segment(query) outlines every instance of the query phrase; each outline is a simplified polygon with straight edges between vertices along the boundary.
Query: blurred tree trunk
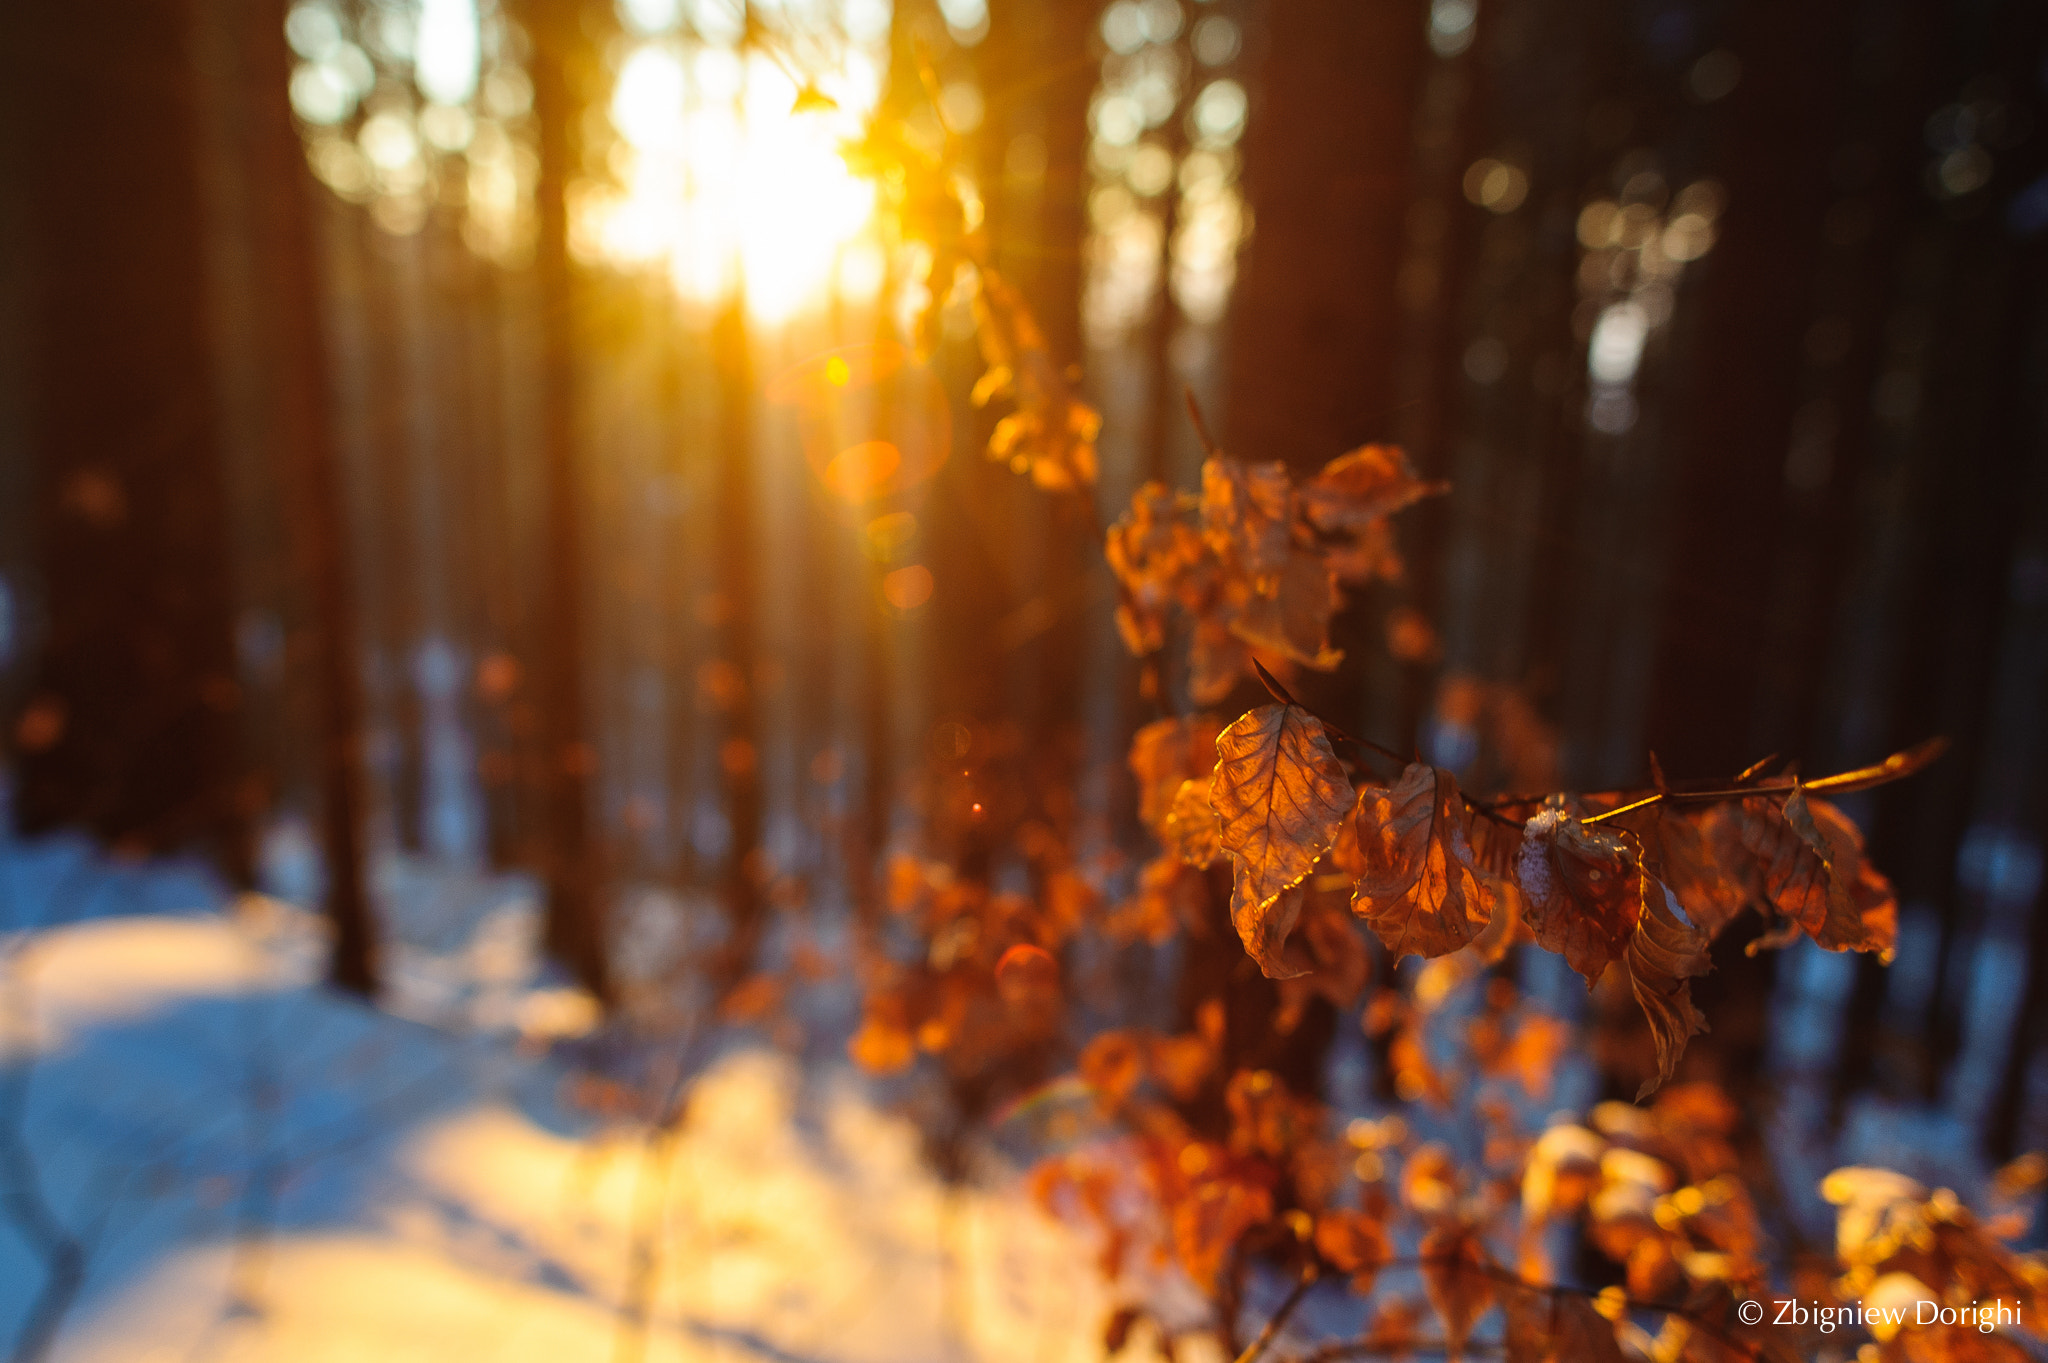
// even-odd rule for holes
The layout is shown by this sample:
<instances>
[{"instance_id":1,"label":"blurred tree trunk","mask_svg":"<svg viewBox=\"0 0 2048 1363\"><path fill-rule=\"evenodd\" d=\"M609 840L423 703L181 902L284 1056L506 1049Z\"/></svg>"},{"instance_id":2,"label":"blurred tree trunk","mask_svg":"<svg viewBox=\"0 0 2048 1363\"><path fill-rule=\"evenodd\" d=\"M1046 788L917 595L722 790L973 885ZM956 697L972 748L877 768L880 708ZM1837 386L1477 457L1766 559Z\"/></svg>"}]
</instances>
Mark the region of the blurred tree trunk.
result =
<instances>
[{"instance_id":1,"label":"blurred tree trunk","mask_svg":"<svg viewBox=\"0 0 2048 1363\"><path fill-rule=\"evenodd\" d=\"M735 287L714 320L711 337L716 388L716 441L717 587L721 659L731 666L738 681L726 711L719 756L729 837L721 884L730 931L719 986L729 988L751 971L764 924L762 887L766 869L759 852L762 825L760 690L756 579L757 553L753 403L756 397L744 283Z\"/></svg>"},{"instance_id":2,"label":"blurred tree trunk","mask_svg":"<svg viewBox=\"0 0 2048 1363\"><path fill-rule=\"evenodd\" d=\"M291 60L283 33L285 6L272 0L251 0L234 14L247 46L245 103L257 122L249 141L257 229L271 245L260 257L268 272L264 291L273 306L265 336L275 347L280 411L275 452L295 541L294 567L309 608L311 642L306 663L313 694L321 845L326 876L325 910L335 930L329 977L338 986L367 996L378 986L377 933L365 872L364 704L356 582L349 552L350 541L318 241L310 196L326 193L311 180L286 96Z\"/></svg>"},{"instance_id":3,"label":"blurred tree trunk","mask_svg":"<svg viewBox=\"0 0 2048 1363\"><path fill-rule=\"evenodd\" d=\"M118 24L76 5L8 5L0 15L5 116L19 144L29 271L26 435L39 472L34 515L40 531L47 628L24 710L10 733L19 773L15 818L27 833L74 825L135 853L202 846L237 884L253 877L251 797L240 754L229 525L206 313L208 274L199 180L193 59L194 13L188 4L165 0L126 8Z\"/></svg>"},{"instance_id":4,"label":"blurred tree trunk","mask_svg":"<svg viewBox=\"0 0 2048 1363\"><path fill-rule=\"evenodd\" d=\"M546 902L544 939L547 950L600 998L609 995L603 936L601 872L590 821L595 749L588 737L583 675L585 644L582 526L585 482L579 456L576 336L578 290L568 247L568 188L579 161L580 84L589 63L579 0L531 0L524 12L533 40L534 107L540 130L540 174L537 192L538 229L535 264L541 309L541 451L543 478L541 641L534 657L542 759Z\"/></svg>"},{"instance_id":5,"label":"blurred tree trunk","mask_svg":"<svg viewBox=\"0 0 2048 1363\"><path fill-rule=\"evenodd\" d=\"M1233 297L1230 330L1228 444L1241 458L1288 458L1300 472L1387 431L1401 322L1395 286L1411 192L1413 153L1411 122L1424 61L1429 5L1422 0L1359 0L1343 5L1272 4L1265 7L1266 49L1245 131L1245 180L1256 226Z\"/></svg>"}]
</instances>

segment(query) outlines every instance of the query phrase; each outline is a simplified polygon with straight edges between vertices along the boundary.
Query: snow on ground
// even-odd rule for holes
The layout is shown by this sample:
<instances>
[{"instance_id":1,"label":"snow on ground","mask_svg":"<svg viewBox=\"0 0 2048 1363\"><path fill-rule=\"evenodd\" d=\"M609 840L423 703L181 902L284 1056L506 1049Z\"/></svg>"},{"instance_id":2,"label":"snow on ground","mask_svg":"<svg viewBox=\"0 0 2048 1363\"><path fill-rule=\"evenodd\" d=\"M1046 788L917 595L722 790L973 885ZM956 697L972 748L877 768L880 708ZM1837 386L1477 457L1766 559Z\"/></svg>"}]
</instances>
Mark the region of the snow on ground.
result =
<instances>
[{"instance_id":1,"label":"snow on ground","mask_svg":"<svg viewBox=\"0 0 2048 1363\"><path fill-rule=\"evenodd\" d=\"M204 1363L235 1360L771 1360L775 1363L1096 1359L1106 1303L1089 1250L1026 1203L1012 1174L949 1193L927 1171L911 1124L881 1109L850 1072L806 1073L768 1049L731 1050L699 1080L681 1137L664 1147L633 1130L599 1130L559 1101L560 1068L517 1051L507 1030L457 1033L373 1010L316 986L322 944L316 921L279 902L251 898L229 913L206 911L206 884L102 867L92 875L92 916L29 913L20 895L0 902L5 924L50 923L0 940L0 1350L26 1357L42 1323L57 1322L48 1357L67 1363ZM517 915L486 901L468 940L408 958L413 1010L511 1018L537 996L515 967ZM643 1341L621 1325L637 1263L652 1284ZM64 853L39 850L51 864L29 880L63 884Z\"/></svg>"}]
</instances>

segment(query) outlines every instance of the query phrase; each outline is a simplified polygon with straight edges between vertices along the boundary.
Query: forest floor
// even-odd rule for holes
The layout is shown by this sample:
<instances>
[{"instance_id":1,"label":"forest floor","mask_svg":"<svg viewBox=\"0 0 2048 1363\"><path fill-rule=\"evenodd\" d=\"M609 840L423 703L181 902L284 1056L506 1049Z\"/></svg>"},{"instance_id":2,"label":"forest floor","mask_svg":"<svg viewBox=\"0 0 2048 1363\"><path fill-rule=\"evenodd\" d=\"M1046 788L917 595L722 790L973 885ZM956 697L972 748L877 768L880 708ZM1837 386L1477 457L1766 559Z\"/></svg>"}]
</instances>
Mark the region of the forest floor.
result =
<instances>
[{"instance_id":1,"label":"forest floor","mask_svg":"<svg viewBox=\"0 0 2048 1363\"><path fill-rule=\"evenodd\" d=\"M190 871L112 867L73 844L13 845L0 858L0 1295L0 1355L75 1363L224 1363L235 1360L744 1360L802 1363L1096 1359L1106 1304L1090 1251L1026 1200L1013 1171L949 1191L920 1159L918 1133L843 1065L800 1067L767 1047L732 1045L703 1071L679 1138L663 1148L632 1125L598 1123L563 1099L565 1069L518 1036L554 1000L531 969L531 914L482 885L468 940L396 959L413 977L400 999L437 999L487 1026L430 1026L366 1006L317 984L324 948L318 920L279 901L252 897L232 903ZM636 1264L652 1284L644 1333L627 1326Z\"/></svg>"}]
</instances>

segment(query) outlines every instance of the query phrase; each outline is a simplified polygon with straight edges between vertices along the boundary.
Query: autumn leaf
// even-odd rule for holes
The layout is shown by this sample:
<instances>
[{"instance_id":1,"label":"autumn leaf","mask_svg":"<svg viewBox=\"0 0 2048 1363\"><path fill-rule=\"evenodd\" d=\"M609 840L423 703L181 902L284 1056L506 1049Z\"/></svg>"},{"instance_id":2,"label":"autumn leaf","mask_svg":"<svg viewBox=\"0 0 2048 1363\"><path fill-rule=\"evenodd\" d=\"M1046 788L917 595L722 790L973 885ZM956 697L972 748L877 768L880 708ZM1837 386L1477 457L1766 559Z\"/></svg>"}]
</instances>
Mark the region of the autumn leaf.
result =
<instances>
[{"instance_id":1,"label":"autumn leaf","mask_svg":"<svg viewBox=\"0 0 2048 1363\"><path fill-rule=\"evenodd\" d=\"M1517 1283L1498 1287L1506 1320L1504 1343L1506 1363L1622 1363L1625 1357L1616 1339L1614 1327L1586 1298L1572 1291Z\"/></svg>"},{"instance_id":2,"label":"autumn leaf","mask_svg":"<svg viewBox=\"0 0 2048 1363\"><path fill-rule=\"evenodd\" d=\"M1460 1354L1473 1326L1493 1303L1495 1286L1483 1244L1475 1228L1461 1222L1443 1221L1428 1233L1420 1244L1421 1274L1429 1300L1443 1323L1450 1355Z\"/></svg>"},{"instance_id":3,"label":"autumn leaf","mask_svg":"<svg viewBox=\"0 0 2048 1363\"><path fill-rule=\"evenodd\" d=\"M1247 950L1270 978L1288 974L1280 950L1300 910L1299 896L1282 903L1330 847L1353 800L1352 787L1320 721L1297 705L1273 704L1246 713L1220 734L1210 800L1221 827L1219 845L1235 859L1231 917Z\"/></svg>"},{"instance_id":4,"label":"autumn leaf","mask_svg":"<svg viewBox=\"0 0 2048 1363\"><path fill-rule=\"evenodd\" d=\"M1615 821L1636 831L1644 848L1647 868L1670 888L1690 920L1712 939L1757 896L1756 875L1741 842L1743 819L1737 809L1721 804L1683 812L1661 803Z\"/></svg>"},{"instance_id":5,"label":"autumn leaf","mask_svg":"<svg viewBox=\"0 0 2048 1363\"><path fill-rule=\"evenodd\" d=\"M1252 656L1249 646L1220 619L1205 616L1197 622L1191 636L1188 685L1190 697L1198 704L1214 704L1222 701L1249 670Z\"/></svg>"},{"instance_id":6,"label":"autumn leaf","mask_svg":"<svg viewBox=\"0 0 2048 1363\"><path fill-rule=\"evenodd\" d=\"M1184 782L1197 777L1206 779L1214 768L1216 739L1223 722L1214 715L1199 714L1157 720L1142 727L1133 736L1127 761L1139 789L1139 815L1147 827L1163 837L1165 825Z\"/></svg>"},{"instance_id":7,"label":"autumn leaf","mask_svg":"<svg viewBox=\"0 0 2048 1363\"><path fill-rule=\"evenodd\" d=\"M1233 1178L1204 1180L1173 1208L1172 1227L1174 1245L1182 1267L1203 1291L1212 1291L1230 1249L1245 1232L1272 1217L1272 1195L1266 1188Z\"/></svg>"},{"instance_id":8,"label":"autumn leaf","mask_svg":"<svg viewBox=\"0 0 2048 1363\"><path fill-rule=\"evenodd\" d=\"M1206 779L1191 779L1183 782L1175 797L1161 831L1161 837L1168 850L1185 863L1203 869L1211 865L1220 853L1220 824L1210 801L1210 781Z\"/></svg>"},{"instance_id":9,"label":"autumn leaf","mask_svg":"<svg viewBox=\"0 0 2048 1363\"><path fill-rule=\"evenodd\" d=\"M1876 951L1888 959L1896 941L1896 905L1888 882L1864 858L1860 833L1846 816L1826 801L1809 801L1804 789L1796 786L1780 808L1764 797L1744 801L1740 843L1754 858L1764 896L1775 910L1828 950Z\"/></svg>"},{"instance_id":10,"label":"autumn leaf","mask_svg":"<svg viewBox=\"0 0 2048 1363\"><path fill-rule=\"evenodd\" d=\"M1129 1031L1115 1030L1096 1035L1082 1050L1077 1065L1080 1078L1094 1091L1103 1107L1113 1109L1121 1105L1136 1089L1146 1076L1146 1049L1143 1037Z\"/></svg>"},{"instance_id":11,"label":"autumn leaf","mask_svg":"<svg viewBox=\"0 0 2048 1363\"><path fill-rule=\"evenodd\" d=\"M1354 816L1358 858L1363 867L1354 888L1353 910L1367 922L1395 960L1409 954L1435 958L1466 946L1491 921L1495 897L1477 866L1465 832L1465 810L1454 778L1447 770L1411 763L1391 788L1368 787L1360 791Z\"/></svg>"},{"instance_id":12,"label":"autumn leaf","mask_svg":"<svg viewBox=\"0 0 2048 1363\"><path fill-rule=\"evenodd\" d=\"M917 1054L915 1040L898 1007L882 1006L871 1000L870 1008L860 1027L848 1041L848 1056L861 1068L871 1074L886 1075L908 1068Z\"/></svg>"},{"instance_id":13,"label":"autumn leaf","mask_svg":"<svg viewBox=\"0 0 2048 1363\"><path fill-rule=\"evenodd\" d=\"M1201 519L1204 539L1218 556L1238 570L1257 589L1281 573L1291 553L1291 521L1294 491L1285 465L1277 461L1254 464L1219 454L1208 459L1202 467Z\"/></svg>"},{"instance_id":14,"label":"autumn leaf","mask_svg":"<svg viewBox=\"0 0 2048 1363\"><path fill-rule=\"evenodd\" d=\"M990 267L978 266L980 288L974 299L978 337L988 369L972 395L979 406L1000 395L1013 399L1017 409L996 424L988 445L988 457L1032 477L1034 484L1047 491L1074 491L1093 484L1097 473L1095 442L1102 422L1099 414L1075 393L1021 296Z\"/></svg>"},{"instance_id":15,"label":"autumn leaf","mask_svg":"<svg viewBox=\"0 0 2048 1363\"><path fill-rule=\"evenodd\" d=\"M1157 482L1147 482L1133 496L1130 507L1107 533L1104 553L1118 581L1120 593L1117 622L1128 651L1141 657L1164 646L1167 617L1175 608L1192 609L1207 594L1207 582L1215 573L1215 558L1200 532L1198 499Z\"/></svg>"},{"instance_id":16,"label":"autumn leaf","mask_svg":"<svg viewBox=\"0 0 2048 1363\"><path fill-rule=\"evenodd\" d=\"M1342 1210L1327 1212L1316 1218L1313 1240L1317 1251L1325 1261L1341 1272L1352 1275L1351 1287L1362 1298L1371 1294L1378 1269L1394 1258L1392 1242L1379 1219L1359 1211Z\"/></svg>"},{"instance_id":17,"label":"autumn leaf","mask_svg":"<svg viewBox=\"0 0 2048 1363\"><path fill-rule=\"evenodd\" d=\"M1658 1075L1644 1082L1635 1096L1638 1102L1670 1079L1690 1037L1708 1030L1704 1019L1691 1003L1689 979L1705 974L1712 967L1707 955L1708 938L1670 909L1663 886L1651 880L1642 900L1643 913L1625 955L1633 991L1648 1020L1656 1047Z\"/></svg>"},{"instance_id":18,"label":"autumn leaf","mask_svg":"<svg viewBox=\"0 0 2048 1363\"><path fill-rule=\"evenodd\" d=\"M1278 654L1319 670L1332 670L1342 661L1343 653L1330 647L1328 640L1329 623L1343 601L1333 572L1321 554L1290 549L1272 578L1259 581L1257 588L1240 602L1229 627L1237 636L1255 648Z\"/></svg>"},{"instance_id":19,"label":"autumn leaf","mask_svg":"<svg viewBox=\"0 0 2048 1363\"><path fill-rule=\"evenodd\" d=\"M1449 491L1449 483L1419 479L1400 447L1369 444L1332 460L1299 490L1306 518L1319 530L1331 534L1360 534L1376 523L1426 497Z\"/></svg>"},{"instance_id":20,"label":"autumn leaf","mask_svg":"<svg viewBox=\"0 0 2048 1363\"><path fill-rule=\"evenodd\" d=\"M1645 879L1634 852L1618 835L1584 824L1567 809L1550 806L1528 820L1516 863L1516 878L1523 897L1523 918L1539 947L1565 956L1569 964L1593 985L1609 964L1627 951L1642 911Z\"/></svg>"}]
</instances>

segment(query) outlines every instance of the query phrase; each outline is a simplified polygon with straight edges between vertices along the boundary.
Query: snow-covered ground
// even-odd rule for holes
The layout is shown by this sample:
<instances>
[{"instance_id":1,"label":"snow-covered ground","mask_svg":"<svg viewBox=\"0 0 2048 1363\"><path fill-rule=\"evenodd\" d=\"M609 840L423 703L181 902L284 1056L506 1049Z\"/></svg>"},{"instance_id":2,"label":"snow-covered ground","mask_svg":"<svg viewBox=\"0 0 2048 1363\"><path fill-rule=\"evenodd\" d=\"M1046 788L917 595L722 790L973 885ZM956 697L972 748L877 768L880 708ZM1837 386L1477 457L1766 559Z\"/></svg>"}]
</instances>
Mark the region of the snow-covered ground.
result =
<instances>
[{"instance_id":1,"label":"snow-covered ground","mask_svg":"<svg viewBox=\"0 0 2048 1363\"><path fill-rule=\"evenodd\" d=\"M363 1006L316 985L323 947L317 920L273 899L225 905L202 875L107 865L76 844L12 845L0 867L0 1356L135 1363L223 1360L808 1360L1097 1359L1106 1302L1087 1247L1044 1218L1000 1170L964 1191L942 1188L919 1157L917 1132L839 1066L799 1068L768 1048L731 1048L698 1080L681 1135L664 1146L633 1126L603 1125L562 1101L564 1069L517 1042L518 1026L560 1002L532 976L531 912L493 886L471 884L471 932L393 961L405 1012L467 1018L478 1026L434 1026ZM648 1284L645 1333L627 1327L636 1274Z\"/></svg>"}]
</instances>

